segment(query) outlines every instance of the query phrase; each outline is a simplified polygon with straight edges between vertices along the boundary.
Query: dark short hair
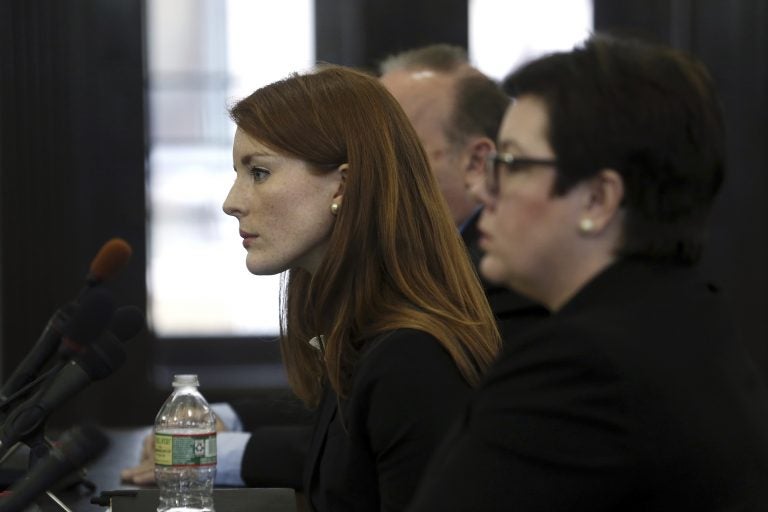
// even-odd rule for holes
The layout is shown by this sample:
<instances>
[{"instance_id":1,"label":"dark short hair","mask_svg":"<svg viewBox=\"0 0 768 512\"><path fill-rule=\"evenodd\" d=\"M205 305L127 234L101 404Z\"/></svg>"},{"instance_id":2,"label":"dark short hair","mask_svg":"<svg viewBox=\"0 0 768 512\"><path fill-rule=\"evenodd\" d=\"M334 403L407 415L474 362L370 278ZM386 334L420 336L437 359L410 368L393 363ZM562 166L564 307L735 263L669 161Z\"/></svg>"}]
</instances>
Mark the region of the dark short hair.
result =
<instances>
[{"instance_id":1,"label":"dark short hair","mask_svg":"<svg viewBox=\"0 0 768 512\"><path fill-rule=\"evenodd\" d=\"M453 144L460 144L469 136L483 135L494 141L496 140L501 122L509 103L509 99L496 82L478 71L474 70L467 73L456 82L455 91L455 101L452 114L446 129L448 139Z\"/></svg>"},{"instance_id":2,"label":"dark short hair","mask_svg":"<svg viewBox=\"0 0 768 512\"><path fill-rule=\"evenodd\" d=\"M621 257L637 256L654 259L693 263L699 259L705 241L707 218L724 176L725 140L723 117L710 75L702 64L690 56L666 46L596 34L571 52L555 53L527 63L503 80L503 87L513 97L532 95L544 101L548 114L548 140L559 163L553 193L559 195L604 169L617 170L624 182L623 207L626 213L622 241L617 251Z\"/></svg>"}]
</instances>

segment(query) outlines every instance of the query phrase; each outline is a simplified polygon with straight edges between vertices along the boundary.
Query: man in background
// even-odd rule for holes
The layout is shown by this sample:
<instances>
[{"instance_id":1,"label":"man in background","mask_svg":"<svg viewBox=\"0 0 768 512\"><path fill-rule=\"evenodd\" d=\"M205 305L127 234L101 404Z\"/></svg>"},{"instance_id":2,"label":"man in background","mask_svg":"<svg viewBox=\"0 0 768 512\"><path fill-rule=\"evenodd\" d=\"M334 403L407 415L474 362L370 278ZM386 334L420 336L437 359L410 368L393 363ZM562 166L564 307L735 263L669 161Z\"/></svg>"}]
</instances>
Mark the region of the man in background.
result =
<instances>
[{"instance_id":1,"label":"man in background","mask_svg":"<svg viewBox=\"0 0 768 512\"><path fill-rule=\"evenodd\" d=\"M495 142L500 124L509 102L508 98L496 83L470 64L464 49L456 46L437 44L403 52L385 59L380 66L380 80L399 102L412 123L421 141L454 220L461 233L474 264L478 265L481 255L478 245L477 223L481 209L479 199L484 193L486 156L496 150ZM547 315L546 310L512 291L483 282L487 297L497 320L505 345L513 342L520 333Z\"/></svg>"}]
</instances>

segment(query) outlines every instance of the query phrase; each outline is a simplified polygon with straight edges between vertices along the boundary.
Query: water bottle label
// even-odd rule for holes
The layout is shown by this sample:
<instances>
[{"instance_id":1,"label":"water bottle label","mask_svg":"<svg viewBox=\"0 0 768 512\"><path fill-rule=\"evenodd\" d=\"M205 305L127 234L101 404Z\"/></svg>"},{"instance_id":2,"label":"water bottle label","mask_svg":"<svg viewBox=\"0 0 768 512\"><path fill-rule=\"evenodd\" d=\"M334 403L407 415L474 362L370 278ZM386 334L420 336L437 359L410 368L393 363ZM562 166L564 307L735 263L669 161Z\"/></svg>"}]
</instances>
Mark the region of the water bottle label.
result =
<instances>
[{"instance_id":1,"label":"water bottle label","mask_svg":"<svg viewBox=\"0 0 768 512\"><path fill-rule=\"evenodd\" d=\"M155 434L155 464L167 466L203 466L216 464L216 432L203 434Z\"/></svg>"}]
</instances>

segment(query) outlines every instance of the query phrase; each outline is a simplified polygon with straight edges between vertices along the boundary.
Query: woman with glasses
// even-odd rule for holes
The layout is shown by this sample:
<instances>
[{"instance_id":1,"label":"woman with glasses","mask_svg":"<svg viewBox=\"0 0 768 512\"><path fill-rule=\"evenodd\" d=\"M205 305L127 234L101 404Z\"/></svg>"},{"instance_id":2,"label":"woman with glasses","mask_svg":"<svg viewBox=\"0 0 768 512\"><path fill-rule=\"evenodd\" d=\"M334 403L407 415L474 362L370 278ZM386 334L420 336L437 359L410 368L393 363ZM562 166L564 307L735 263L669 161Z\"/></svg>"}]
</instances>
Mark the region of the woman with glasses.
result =
<instances>
[{"instance_id":1,"label":"woman with glasses","mask_svg":"<svg viewBox=\"0 0 768 512\"><path fill-rule=\"evenodd\" d=\"M512 288L547 306L554 315L504 353L471 401L459 432L437 454L410 509L417 512L440 510L590 511L768 510L768 393L733 329L723 295L695 269L702 251L709 212L724 175L724 125L710 78L702 65L677 50L597 36L572 51L550 55L526 64L504 80L505 89L514 99L499 129L498 154L489 157L483 214L479 224L485 255L479 268L486 279Z\"/></svg>"},{"instance_id":2,"label":"woman with glasses","mask_svg":"<svg viewBox=\"0 0 768 512\"><path fill-rule=\"evenodd\" d=\"M237 219L250 273L260 275L287 272L283 293L281 348L290 384L295 393L318 412L304 471L304 492L313 510L402 510L409 501L428 460L467 397L499 351L500 341L488 303L415 133L395 99L373 77L340 67L327 67L311 73L294 76L259 89L233 106L230 113L237 126L233 147L234 181L223 210Z\"/></svg>"}]
</instances>

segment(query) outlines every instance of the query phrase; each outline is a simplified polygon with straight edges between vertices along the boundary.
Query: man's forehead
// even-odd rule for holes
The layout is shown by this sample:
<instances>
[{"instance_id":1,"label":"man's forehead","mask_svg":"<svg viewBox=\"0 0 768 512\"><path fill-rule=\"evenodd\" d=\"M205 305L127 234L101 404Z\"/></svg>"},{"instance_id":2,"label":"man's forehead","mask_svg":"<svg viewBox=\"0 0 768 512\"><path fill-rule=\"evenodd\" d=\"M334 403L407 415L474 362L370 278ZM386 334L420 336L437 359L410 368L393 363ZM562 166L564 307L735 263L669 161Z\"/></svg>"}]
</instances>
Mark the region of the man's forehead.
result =
<instances>
[{"instance_id":1,"label":"man's forehead","mask_svg":"<svg viewBox=\"0 0 768 512\"><path fill-rule=\"evenodd\" d=\"M403 71L391 72L381 76L381 83L394 95L399 99L403 98L412 99L422 97L428 98L435 96L451 95L452 93L454 78L448 75L428 70L409 71L401 70Z\"/></svg>"},{"instance_id":2,"label":"man's forehead","mask_svg":"<svg viewBox=\"0 0 768 512\"><path fill-rule=\"evenodd\" d=\"M423 70L410 71L410 76L413 80L417 81L426 80L432 79L436 77L436 73L434 71L425 69Z\"/></svg>"},{"instance_id":3,"label":"man's forehead","mask_svg":"<svg viewBox=\"0 0 768 512\"><path fill-rule=\"evenodd\" d=\"M380 79L386 85L396 83L407 83L414 86L418 86L422 84L443 83L453 82L455 78L453 74L440 72L426 68L415 68L413 69L399 69L389 71L383 74Z\"/></svg>"}]
</instances>

